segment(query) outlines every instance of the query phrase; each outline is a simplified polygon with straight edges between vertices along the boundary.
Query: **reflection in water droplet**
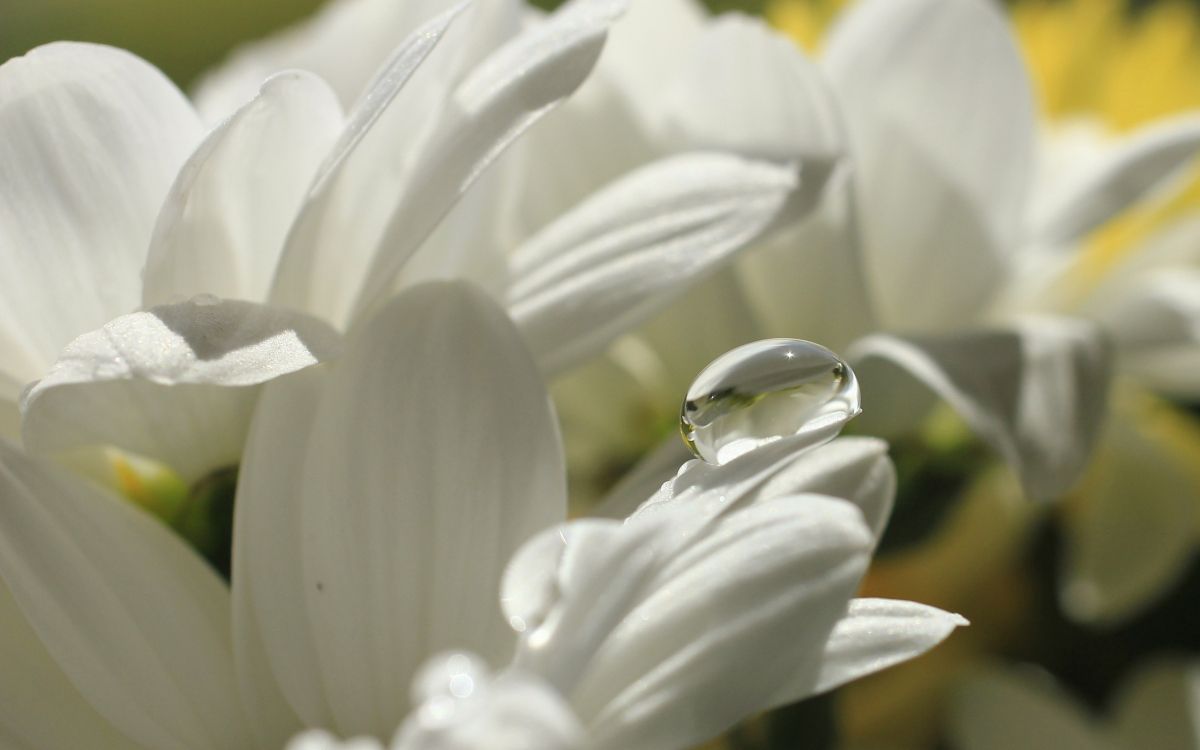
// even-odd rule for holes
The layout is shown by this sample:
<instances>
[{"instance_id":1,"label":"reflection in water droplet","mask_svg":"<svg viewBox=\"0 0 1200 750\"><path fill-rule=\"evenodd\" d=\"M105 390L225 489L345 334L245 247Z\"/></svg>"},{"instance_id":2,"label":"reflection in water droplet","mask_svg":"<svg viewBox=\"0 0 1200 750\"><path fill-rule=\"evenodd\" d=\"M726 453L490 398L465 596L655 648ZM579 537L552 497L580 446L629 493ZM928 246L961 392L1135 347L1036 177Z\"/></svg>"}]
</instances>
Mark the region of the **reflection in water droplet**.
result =
<instances>
[{"instance_id":1,"label":"reflection in water droplet","mask_svg":"<svg viewBox=\"0 0 1200 750\"><path fill-rule=\"evenodd\" d=\"M193 305L198 306L214 306L219 304L221 300L216 295L205 293L194 295L190 300Z\"/></svg>"},{"instance_id":2,"label":"reflection in water droplet","mask_svg":"<svg viewBox=\"0 0 1200 750\"><path fill-rule=\"evenodd\" d=\"M860 412L859 388L853 371L831 351L814 343L793 339L769 339L741 346L717 358L699 374L687 392L681 411L681 430L685 441L697 457L711 464L724 464L749 451L776 440L798 434L805 429L847 420Z\"/></svg>"}]
</instances>

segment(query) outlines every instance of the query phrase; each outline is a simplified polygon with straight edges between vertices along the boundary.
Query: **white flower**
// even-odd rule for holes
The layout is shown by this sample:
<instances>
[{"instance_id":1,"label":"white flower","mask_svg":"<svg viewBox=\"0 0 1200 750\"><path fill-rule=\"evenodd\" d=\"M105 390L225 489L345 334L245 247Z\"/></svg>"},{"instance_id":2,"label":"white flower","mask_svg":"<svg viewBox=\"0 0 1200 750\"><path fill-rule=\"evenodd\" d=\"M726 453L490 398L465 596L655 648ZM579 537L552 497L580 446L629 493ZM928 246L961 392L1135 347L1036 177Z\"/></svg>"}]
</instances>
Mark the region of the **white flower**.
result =
<instances>
[{"instance_id":1,"label":"white flower","mask_svg":"<svg viewBox=\"0 0 1200 750\"><path fill-rule=\"evenodd\" d=\"M0 253L5 259L0 348L0 399L10 411L22 384L41 378L21 399L23 437L33 451L53 452L107 443L163 461L192 480L239 454L252 399L263 381L335 355L337 331L362 320L400 288L428 278L472 278L508 304L547 373L592 355L617 334L646 318L756 237L783 211L797 183L796 166L705 151L662 160L610 184L520 242L503 232L501 206L517 189L487 169L510 143L585 80L623 3L619 0L578 0L513 36L523 6L514 0L466 5L432 2L417 9L442 13L417 27L411 14L402 19L409 32L345 116L331 88L313 74L293 70L273 76L245 103L200 140L200 119L175 88L147 64L117 49L75 44L53 44L0 66L0 128L8 144L0 152Z\"/></svg>"},{"instance_id":2,"label":"white flower","mask_svg":"<svg viewBox=\"0 0 1200 750\"><path fill-rule=\"evenodd\" d=\"M490 748L476 720L558 735L578 727L580 748L683 747L717 733L752 712L820 691L922 652L963 622L959 617L913 603L851 599L890 506L895 477L879 440L846 440L805 451L783 439L720 467L694 463L629 523L582 519L540 534L519 550L501 581L504 562L534 533L565 520L564 464L554 416L534 361L504 310L468 284L440 282L408 289L350 334L342 357L271 381L258 402L237 489L232 583L229 589L179 538L131 504L0 442L0 654L7 668L0 686L0 730L32 747L271 748L307 726L384 741L413 707L419 711L408 731ZM419 678L416 702L408 694L421 663L436 653L468 648L496 666L512 662L486 706L430 725L429 676Z\"/></svg>"},{"instance_id":3,"label":"white flower","mask_svg":"<svg viewBox=\"0 0 1200 750\"><path fill-rule=\"evenodd\" d=\"M1200 671L1194 663L1161 660L1141 666L1117 693L1109 717L1094 717L1057 687L1047 675L1013 669L995 669L968 680L956 693L951 721L951 736L955 750L999 750L1017 747L1039 750L1070 748L1074 750L1188 750L1200 743Z\"/></svg>"},{"instance_id":4,"label":"white flower","mask_svg":"<svg viewBox=\"0 0 1200 750\"><path fill-rule=\"evenodd\" d=\"M784 226L738 262L738 273L689 297L688 304L642 332L661 362L650 378L651 367L630 367L636 379L669 382L687 367L671 359L705 338L724 349L726 336L804 336L845 351L875 404L864 425L882 435L911 427L940 396L1014 468L1031 498L1055 498L1074 483L1084 467L1104 413L1109 351L1100 332L1085 320L1056 318L1002 318L991 313L1026 231L1027 197L1032 183L1035 145L1032 95L1015 45L999 12L984 1L868 0L852 5L814 63L759 21L731 15L706 21L694 2L676 0L631 9L581 96L558 112L521 147L536 150L550 125L578 115L587 97L605 82L624 98L632 128L658 152L706 146L764 157L787 155L831 172L817 213ZM640 42L655 29L672 29L668 40L651 47ZM663 71L645 86L632 70Z\"/></svg>"}]
</instances>

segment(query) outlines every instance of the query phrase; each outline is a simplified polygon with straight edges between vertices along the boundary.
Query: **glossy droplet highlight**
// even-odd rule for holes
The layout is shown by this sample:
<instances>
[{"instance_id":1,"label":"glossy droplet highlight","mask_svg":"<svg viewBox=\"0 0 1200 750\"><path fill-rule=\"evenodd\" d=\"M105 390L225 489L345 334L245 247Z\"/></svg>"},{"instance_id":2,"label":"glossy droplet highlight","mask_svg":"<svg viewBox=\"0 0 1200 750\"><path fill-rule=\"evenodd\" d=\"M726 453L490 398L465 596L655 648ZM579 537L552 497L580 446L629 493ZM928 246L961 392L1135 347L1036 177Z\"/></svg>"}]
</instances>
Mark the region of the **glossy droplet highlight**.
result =
<instances>
[{"instance_id":1,"label":"glossy droplet highlight","mask_svg":"<svg viewBox=\"0 0 1200 750\"><path fill-rule=\"evenodd\" d=\"M741 346L717 358L699 374L687 392L681 411L681 432L686 443L697 457L711 464L724 464L754 449L780 439L811 431L815 433L846 422L860 412L859 388L852 369L828 349L812 342L794 339L769 339Z\"/></svg>"}]
</instances>

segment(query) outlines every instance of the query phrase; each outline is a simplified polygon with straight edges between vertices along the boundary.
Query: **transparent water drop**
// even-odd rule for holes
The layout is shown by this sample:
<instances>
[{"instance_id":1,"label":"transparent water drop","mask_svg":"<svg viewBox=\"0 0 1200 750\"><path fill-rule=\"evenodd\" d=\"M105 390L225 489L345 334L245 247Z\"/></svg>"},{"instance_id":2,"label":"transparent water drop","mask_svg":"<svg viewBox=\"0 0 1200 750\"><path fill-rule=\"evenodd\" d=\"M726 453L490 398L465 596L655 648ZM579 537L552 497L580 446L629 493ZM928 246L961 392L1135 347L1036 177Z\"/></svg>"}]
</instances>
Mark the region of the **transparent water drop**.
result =
<instances>
[{"instance_id":1,"label":"transparent water drop","mask_svg":"<svg viewBox=\"0 0 1200 750\"><path fill-rule=\"evenodd\" d=\"M214 306L220 304L221 300L215 295L207 293L202 293L193 296L190 301L194 306Z\"/></svg>"},{"instance_id":2,"label":"transparent water drop","mask_svg":"<svg viewBox=\"0 0 1200 750\"><path fill-rule=\"evenodd\" d=\"M419 703L430 699L443 697L455 699L465 699L470 697L488 681L490 674L486 664L476 655L466 652L455 651L439 654L426 661L414 679L412 690L414 703Z\"/></svg>"},{"instance_id":3,"label":"transparent water drop","mask_svg":"<svg viewBox=\"0 0 1200 750\"><path fill-rule=\"evenodd\" d=\"M438 730L452 725L466 714L472 711L487 689L491 679L490 672L482 659L469 652L453 651L438 654L428 660L418 671L412 683L411 696L414 705L418 707L416 716L420 728L424 730Z\"/></svg>"},{"instance_id":4,"label":"transparent water drop","mask_svg":"<svg viewBox=\"0 0 1200 750\"><path fill-rule=\"evenodd\" d=\"M687 392L681 411L681 430L684 440L695 455L708 463L720 465L770 442L829 425L843 423L860 412L860 397L857 381L851 368L831 351L815 343L796 339L768 339L738 347L715 359L696 378Z\"/></svg>"}]
</instances>

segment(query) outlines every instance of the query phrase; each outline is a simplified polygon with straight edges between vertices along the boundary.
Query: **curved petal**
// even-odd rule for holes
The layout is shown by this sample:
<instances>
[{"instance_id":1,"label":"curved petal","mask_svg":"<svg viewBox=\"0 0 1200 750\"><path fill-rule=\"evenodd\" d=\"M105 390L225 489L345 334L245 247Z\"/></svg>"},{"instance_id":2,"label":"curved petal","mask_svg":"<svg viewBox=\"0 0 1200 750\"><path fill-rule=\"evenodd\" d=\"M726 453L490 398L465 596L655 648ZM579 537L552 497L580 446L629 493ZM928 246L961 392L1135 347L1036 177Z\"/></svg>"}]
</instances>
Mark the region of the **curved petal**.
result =
<instances>
[{"instance_id":1,"label":"curved petal","mask_svg":"<svg viewBox=\"0 0 1200 750\"><path fill-rule=\"evenodd\" d=\"M140 296L140 272L156 214L180 165L200 138L199 121L181 93L155 68L125 51L95 45L56 42L0 65L0 130L6 134L0 146L0 321L0 350L5 374L23 384L43 374L65 344L77 336L137 307Z\"/></svg>"},{"instance_id":2,"label":"curved petal","mask_svg":"<svg viewBox=\"0 0 1200 750\"><path fill-rule=\"evenodd\" d=\"M320 164L342 129L341 110L333 93L324 82L310 74L294 71L274 76L263 84L257 96L214 130L184 166L167 197L156 224L144 270L142 300L145 306L175 302L203 292L234 299L264 300L286 234Z\"/></svg>"},{"instance_id":3,"label":"curved petal","mask_svg":"<svg viewBox=\"0 0 1200 750\"><path fill-rule=\"evenodd\" d=\"M574 92L589 74L602 49L608 28L625 9L626 0L574 0L539 24L503 46L478 65L454 91L454 111L413 168L409 190L395 208L377 244L353 305L353 315L360 317L382 301L401 268L460 197L513 141L568 95Z\"/></svg>"},{"instance_id":4,"label":"curved petal","mask_svg":"<svg viewBox=\"0 0 1200 750\"><path fill-rule=\"evenodd\" d=\"M707 10L699 0L660 0L656 2L632 2L626 16L614 26L609 44L599 64L606 78L613 81L634 106L642 127L653 128L661 118L662 95L678 78L687 58L688 52L701 36L709 15Z\"/></svg>"},{"instance_id":5,"label":"curved petal","mask_svg":"<svg viewBox=\"0 0 1200 750\"><path fill-rule=\"evenodd\" d=\"M621 520L632 514L660 490L665 482L671 481L685 464L695 458L677 434L671 434L648 453L628 472L618 482L604 497L601 503L588 511L588 516Z\"/></svg>"},{"instance_id":6,"label":"curved petal","mask_svg":"<svg viewBox=\"0 0 1200 750\"><path fill-rule=\"evenodd\" d=\"M1200 363L1200 271L1187 268L1169 268L1147 273L1135 279L1128 280L1098 300L1094 314L1112 335L1117 348L1117 364L1121 371L1131 375L1146 386L1187 398L1200 395L1200 378L1195 367Z\"/></svg>"},{"instance_id":7,"label":"curved petal","mask_svg":"<svg viewBox=\"0 0 1200 750\"><path fill-rule=\"evenodd\" d=\"M541 673L566 694L588 730L588 748L646 748L692 744L710 737L770 703L775 691L794 670L814 670L834 622L842 615L868 560L871 538L856 507L821 495L782 498L720 514L697 526L696 508L681 508L619 526L611 522L589 521L601 534L562 536L555 580L557 596L540 625L525 632L517 665Z\"/></svg>"},{"instance_id":8,"label":"curved petal","mask_svg":"<svg viewBox=\"0 0 1200 750\"><path fill-rule=\"evenodd\" d=\"M409 683L418 665L433 652L467 646L497 663L508 657L513 641L495 604L502 563L530 534L565 517L565 471L553 412L538 373L510 321L483 293L462 284L434 283L407 290L352 335L345 354L334 364L315 410L303 459L246 467L255 479L246 502L273 507L263 526L295 535L280 542L291 556L300 548L301 567L279 573L291 578L275 599L303 591L323 688L336 728L345 736L361 733L387 737L406 712ZM275 449L258 442L283 441L292 421L269 410L295 408L282 398L265 402L251 455L272 456ZM269 650L277 628L285 628L294 605L260 607L254 602ZM287 562L260 560L277 570Z\"/></svg>"},{"instance_id":9,"label":"curved petal","mask_svg":"<svg viewBox=\"0 0 1200 750\"><path fill-rule=\"evenodd\" d=\"M387 298L405 264L456 203L502 151L528 127L578 86L588 73L604 41L606 29L623 5L622 0L579 0L492 52L449 92L444 87L426 92L424 106L440 113L435 128L417 143L404 143L404 149L391 149L407 162L399 174L387 175L381 220L367 232L355 231L350 248L343 242L326 243L319 240L328 207L336 205L336 189L324 201L328 206L312 209L311 226L302 214L282 260L271 297L279 303L315 311L339 325L364 315ZM429 118L423 118L401 133L410 134ZM328 288L330 277L338 280L332 290Z\"/></svg>"},{"instance_id":10,"label":"curved petal","mask_svg":"<svg viewBox=\"0 0 1200 750\"><path fill-rule=\"evenodd\" d=\"M238 477L233 534L232 579L234 644L243 703L258 716L262 747L279 747L296 726L335 726L323 686L313 630L307 610L303 576L302 527L297 501L303 491L302 474L294 468L304 463L317 407L329 378L329 366L315 366L266 384L256 407Z\"/></svg>"},{"instance_id":11,"label":"curved petal","mask_svg":"<svg viewBox=\"0 0 1200 750\"><path fill-rule=\"evenodd\" d=\"M837 623L826 645L819 672L814 682L810 676L804 681L788 685L777 693L776 701L781 706L831 689L919 656L943 641L957 628L968 625L967 620L960 615L913 602L899 600L858 598L851 601L846 615Z\"/></svg>"},{"instance_id":12,"label":"curved petal","mask_svg":"<svg viewBox=\"0 0 1200 750\"><path fill-rule=\"evenodd\" d=\"M761 336L800 338L819 342L835 351L843 351L854 339L878 328L867 278L850 169L844 169L831 176L820 203L806 219L768 237L752 252L740 255L736 268L746 296L756 316L762 323Z\"/></svg>"},{"instance_id":13,"label":"curved petal","mask_svg":"<svg viewBox=\"0 0 1200 750\"><path fill-rule=\"evenodd\" d=\"M187 303L161 306L119 318L71 343L47 376L30 387L22 398L23 434L27 448L36 452L51 452L91 444L111 444L164 462L190 481L214 469L237 464L259 384L334 356L340 347L339 336L319 320L250 303L198 297Z\"/></svg>"},{"instance_id":14,"label":"curved petal","mask_svg":"<svg viewBox=\"0 0 1200 750\"><path fill-rule=\"evenodd\" d=\"M0 579L0 663L4 664L4 679L0 680L0 735L7 750L32 750L55 747L86 747L101 750L137 750L138 746L102 718L71 683L26 620L4 582Z\"/></svg>"},{"instance_id":15,"label":"curved petal","mask_svg":"<svg viewBox=\"0 0 1200 750\"><path fill-rule=\"evenodd\" d=\"M1008 750L1017 747L1033 750L1116 750L1091 723L1084 710L1056 687L1049 676L1034 672L1023 674L1015 670L1002 670L997 668L971 679L959 689L954 697L949 724L949 734L954 747L964 750Z\"/></svg>"},{"instance_id":16,"label":"curved petal","mask_svg":"<svg viewBox=\"0 0 1200 750\"><path fill-rule=\"evenodd\" d=\"M847 354L860 378L863 392L883 398L898 368L944 399L984 441L1005 459L1020 478L1027 496L1035 500L1053 499L1071 487L1083 471L1105 416L1109 375L1109 347L1099 331L1084 321L1048 317L1027 319L1007 329L980 330L935 337L875 335L859 340Z\"/></svg>"},{"instance_id":17,"label":"curved petal","mask_svg":"<svg viewBox=\"0 0 1200 750\"><path fill-rule=\"evenodd\" d=\"M1114 733L1124 748L1154 748L1158 750L1187 750L1200 744L1200 673L1195 662L1173 662L1159 661L1142 668L1120 691L1117 698Z\"/></svg>"},{"instance_id":18,"label":"curved petal","mask_svg":"<svg viewBox=\"0 0 1200 750\"><path fill-rule=\"evenodd\" d=\"M895 489L895 471L887 455L887 444L874 438L843 438L812 447L804 436L773 442L718 467L695 459L681 467L674 478L635 512L634 516L650 515L687 504L694 505L713 495L720 495L722 507L733 508L778 497L805 493L829 495L845 499L857 506L877 541L890 515Z\"/></svg>"},{"instance_id":19,"label":"curved petal","mask_svg":"<svg viewBox=\"0 0 1200 750\"><path fill-rule=\"evenodd\" d=\"M1007 254L1023 229L1026 195L1032 176L1035 137L1033 96L1019 53L1001 11L986 0L867 0L851 7L830 37L822 63L844 108L850 130L867 263L882 319L893 326L944 328L976 315L998 287Z\"/></svg>"},{"instance_id":20,"label":"curved petal","mask_svg":"<svg viewBox=\"0 0 1200 750\"><path fill-rule=\"evenodd\" d=\"M82 694L113 725L143 746L161 748L241 747L251 741L246 721L238 704L229 631L229 596L218 576L163 525L125 501L83 483L58 468L28 458L0 442L0 574L46 648Z\"/></svg>"},{"instance_id":21,"label":"curved petal","mask_svg":"<svg viewBox=\"0 0 1200 750\"><path fill-rule=\"evenodd\" d=\"M680 76L667 90L663 126L668 142L683 142L694 148L726 150L767 159L802 160L807 167L828 169L843 154L845 146L839 112L822 73L791 40L772 30L764 20L736 14L724 14L710 21L690 49Z\"/></svg>"},{"instance_id":22,"label":"curved petal","mask_svg":"<svg viewBox=\"0 0 1200 750\"><path fill-rule=\"evenodd\" d=\"M1078 241L1098 226L1149 195L1169 177L1178 173L1200 150L1200 115L1189 114L1155 122L1137 131L1049 195L1043 196L1041 202L1031 206L1030 238L1039 244L1066 245Z\"/></svg>"},{"instance_id":23,"label":"curved petal","mask_svg":"<svg viewBox=\"0 0 1200 750\"><path fill-rule=\"evenodd\" d=\"M392 53L358 103L349 111L344 131L319 168L308 197L289 232L271 286L270 297L273 302L311 311L339 324L370 255L369 243L376 239L388 207L403 190L396 176L380 165L415 158L423 147L422 130L441 106L447 83L440 80L440 61L435 54L466 7L461 1L416 29ZM421 112L420 122L407 112Z\"/></svg>"},{"instance_id":24,"label":"curved petal","mask_svg":"<svg viewBox=\"0 0 1200 750\"><path fill-rule=\"evenodd\" d=\"M206 74L197 85L194 96L198 108L211 123L219 122L252 98L262 81L283 70L298 69L310 71L329 83L346 109L365 94L374 75L397 46L423 23L457 4L460 0L421 0L399 3L388 0L335 0L326 5L312 18L267 38L250 43L236 50L224 64Z\"/></svg>"},{"instance_id":25,"label":"curved petal","mask_svg":"<svg viewBox=\"0 0 1200 750\"><path fill-rule=\"evenodd\" d=\"M510 309L546 372L560 371L582 359L666 305L763 233L783 210L796 184L795 169L770 163L745 160L731 155L702 153L673 157L640 169L604 189L536 235L515 252L510 263L514 279L509 291Z\"/></svg>"},{"instance_id":26,"label":"curved petal","mask_svg":"<svg viewBox=\"0 0 1200 750\"><path fill-rule=\"evenodd\" d=\"M1135 616L1164 595L1184 574L1194 558L1197 522L1200 518L1200 474L1195 470L1200 453L1200 432L1186 414L1177 413L1167 404L1125 393L1116 401L1117 411L1098 450L1096 459L1080 487L1078 507L1065 519L1068 524L1060 594L1063 609L1074 618L1087 622L1115 625Z\"/></svg>"}]
</instances>

